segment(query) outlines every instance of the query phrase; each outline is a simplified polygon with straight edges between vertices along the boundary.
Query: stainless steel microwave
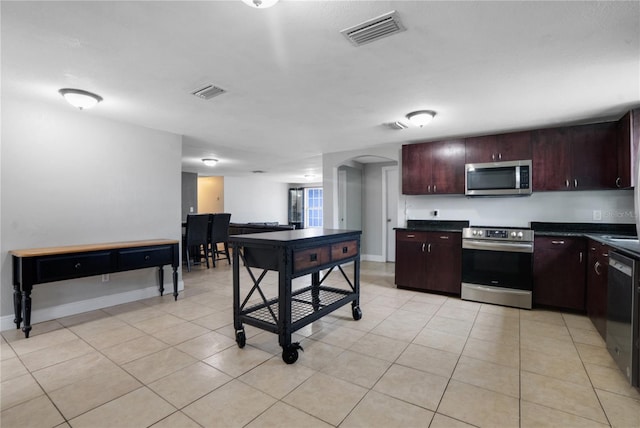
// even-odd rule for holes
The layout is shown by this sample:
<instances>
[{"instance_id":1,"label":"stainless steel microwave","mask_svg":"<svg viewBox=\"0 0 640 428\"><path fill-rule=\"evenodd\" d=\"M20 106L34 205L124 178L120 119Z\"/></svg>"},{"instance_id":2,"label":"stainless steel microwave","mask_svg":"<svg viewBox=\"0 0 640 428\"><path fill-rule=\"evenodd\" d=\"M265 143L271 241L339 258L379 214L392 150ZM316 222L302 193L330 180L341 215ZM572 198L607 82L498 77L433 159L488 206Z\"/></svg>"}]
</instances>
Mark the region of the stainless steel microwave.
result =
<instances>
[{"instance_id":1,"label":"stainless steel microwave","mask_svg":"<svg viewBox=\"0 0 640 428\"><path fill-rule=\"evenodd\" d=\"M497 196L520 195L530 195L532 191L532 160L520 160L518 161L511 161L484 163L465 164L465 194L471 196Z\"/></svg>"}]
</instances>

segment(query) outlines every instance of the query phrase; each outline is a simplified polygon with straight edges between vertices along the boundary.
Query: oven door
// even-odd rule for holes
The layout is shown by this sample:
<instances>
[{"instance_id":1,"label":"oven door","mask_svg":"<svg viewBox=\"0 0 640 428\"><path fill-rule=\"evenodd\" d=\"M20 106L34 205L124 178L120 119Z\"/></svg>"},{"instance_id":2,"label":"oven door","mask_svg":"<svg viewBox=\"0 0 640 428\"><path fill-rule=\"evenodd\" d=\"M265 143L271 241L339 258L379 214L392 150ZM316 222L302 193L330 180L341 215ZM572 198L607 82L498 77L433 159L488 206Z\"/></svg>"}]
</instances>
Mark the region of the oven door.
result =
<instances>
[{"instance_id":1,"label":"oven door","mask_svg":"<svg viewBox=\"0 0 640 428\"><path fill-rule=\"evenodd\" d=\"M462 282L464 283L498 287L510 289L531 291L533 282L533 243L525 243L497 242L474 240L463 240L462 269Z\"/></svg>"}]
</instances>

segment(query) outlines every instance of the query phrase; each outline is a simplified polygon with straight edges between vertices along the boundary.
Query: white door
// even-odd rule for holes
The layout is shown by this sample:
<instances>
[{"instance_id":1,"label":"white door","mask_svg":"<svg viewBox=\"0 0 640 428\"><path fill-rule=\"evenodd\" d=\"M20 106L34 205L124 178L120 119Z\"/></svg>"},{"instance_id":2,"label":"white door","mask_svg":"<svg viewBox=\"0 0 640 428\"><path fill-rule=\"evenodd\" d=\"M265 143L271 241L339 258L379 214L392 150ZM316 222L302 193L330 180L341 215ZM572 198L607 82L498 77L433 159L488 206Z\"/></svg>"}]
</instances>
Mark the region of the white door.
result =
<instances>
[{"instance_id":1,"label":"white door","mask_svg":"<svg viewBox=\"0 0 640 428\"><path fill-rule=\"evenodd\" d=\"M394 228L397 227L398 221L398 167L392 167L390 168L384 168L385 176L385 188L386 192L385 196L386 204L385 210L386 214L385 219L386 229L386 262L395 262L395 232Z\"/></svg>"}]
</instances>

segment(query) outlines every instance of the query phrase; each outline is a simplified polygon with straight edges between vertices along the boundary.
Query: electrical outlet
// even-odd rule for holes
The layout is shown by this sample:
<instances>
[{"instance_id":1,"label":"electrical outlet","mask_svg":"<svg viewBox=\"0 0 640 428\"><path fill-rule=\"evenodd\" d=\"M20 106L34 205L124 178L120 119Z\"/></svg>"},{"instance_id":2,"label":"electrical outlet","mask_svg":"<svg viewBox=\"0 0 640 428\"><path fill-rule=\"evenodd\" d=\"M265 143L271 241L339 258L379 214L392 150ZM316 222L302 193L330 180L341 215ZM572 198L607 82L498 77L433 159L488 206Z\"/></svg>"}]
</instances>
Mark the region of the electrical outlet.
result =
<instances>
[{"instance_id":1,"label":"electrical outlet","mask_svg":"<svg viewBox=\"0 0 640 428\"><path fill-rule=\"evenodd\" d=\"M194 211L194 207L190 207L189 210L190 213L193 213Z\"/></svg>"},{"instance_id":2,"label":"electrical outlet","mask_svg":"<svg viewBox=\"0 0 640 428\"><path fill-rule=\"evenodd\" d=\"M601 221L602 219L602 211L600 210L593 210L593 220L596 221Z\"/></svg>"},{"instance_id":3,"label":"electrical outlet","mask_svg":"<svg viewBox=\"0 0 640 428\"><path fill-rule=\"evenodd\" d=\"M439 210L433 210L432 214L433 214L434 217L438 217L439 213Z\"/></svg>"},{"instance_id":4,"label":"electrical outlet","mask_svg":"<svg viewBox=\"0 0 640 428\"><path fill-rule=\"evenodd\" d=\"M102 277L102 282L109 282L110 279L109 274L103 274Z\"/></svg>"}]
</instances>

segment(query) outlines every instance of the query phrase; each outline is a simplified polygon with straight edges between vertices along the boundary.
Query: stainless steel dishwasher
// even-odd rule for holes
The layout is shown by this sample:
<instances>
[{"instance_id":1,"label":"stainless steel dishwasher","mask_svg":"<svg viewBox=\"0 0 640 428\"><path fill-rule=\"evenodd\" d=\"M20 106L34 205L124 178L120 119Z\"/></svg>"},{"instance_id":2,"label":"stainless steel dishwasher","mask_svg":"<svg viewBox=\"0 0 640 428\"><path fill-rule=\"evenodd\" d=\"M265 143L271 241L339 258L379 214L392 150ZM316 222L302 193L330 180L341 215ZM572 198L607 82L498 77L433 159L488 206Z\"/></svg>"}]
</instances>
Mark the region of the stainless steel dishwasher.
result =
<instances>
[{"instance_id":1,"label":"stainless steel dishwasher","mask_svg":"<svg viewBox=\"0 0 640 428\"><path fill-rule=\"evenodd\" d=\"M607 348L619 367L632 386L639 386L639 314L639 302L638 261L612 250L609 255L607 318L606 331L606 342Z\"/></svg>"}]
</instances>

